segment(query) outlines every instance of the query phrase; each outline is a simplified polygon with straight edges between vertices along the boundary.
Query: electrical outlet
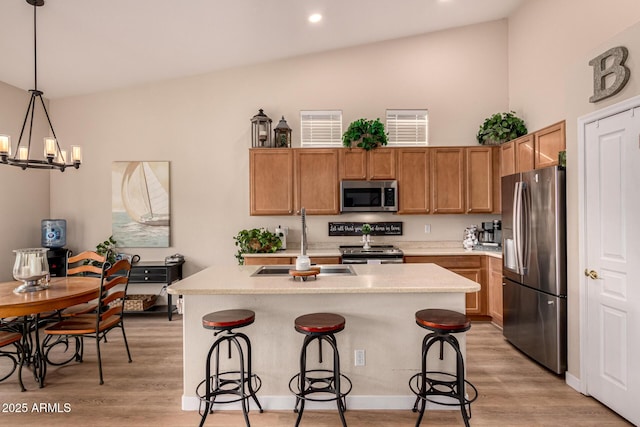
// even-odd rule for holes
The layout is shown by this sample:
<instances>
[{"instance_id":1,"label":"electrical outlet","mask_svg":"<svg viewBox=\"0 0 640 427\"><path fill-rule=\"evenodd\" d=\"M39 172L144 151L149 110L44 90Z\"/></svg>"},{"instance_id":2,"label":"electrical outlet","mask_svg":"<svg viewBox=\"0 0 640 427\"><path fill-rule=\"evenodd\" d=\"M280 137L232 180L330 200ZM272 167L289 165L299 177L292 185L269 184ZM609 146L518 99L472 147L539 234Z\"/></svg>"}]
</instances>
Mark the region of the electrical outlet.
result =
<instances>
[{"instance_id":1,"label":"electrical outlet","mask_svg":"<svg viewBox=\"0 0 640 427\"><path fill-rule=\"evenodd\" d=\"M431 225L429 224L425 224L424 229L425 234L427 234L431 233Z\"/></svg>"},{"instance_id":2,"label":"electrical outlet","mask_svg":"<svg viewBox=\"0 0 640 427\"><path fill-rule=\"evenodd\" d=\"M355 366L365 366L365 351L366 350L363 349L359 350L355 350Z\"/></svg>"}]
</instances>

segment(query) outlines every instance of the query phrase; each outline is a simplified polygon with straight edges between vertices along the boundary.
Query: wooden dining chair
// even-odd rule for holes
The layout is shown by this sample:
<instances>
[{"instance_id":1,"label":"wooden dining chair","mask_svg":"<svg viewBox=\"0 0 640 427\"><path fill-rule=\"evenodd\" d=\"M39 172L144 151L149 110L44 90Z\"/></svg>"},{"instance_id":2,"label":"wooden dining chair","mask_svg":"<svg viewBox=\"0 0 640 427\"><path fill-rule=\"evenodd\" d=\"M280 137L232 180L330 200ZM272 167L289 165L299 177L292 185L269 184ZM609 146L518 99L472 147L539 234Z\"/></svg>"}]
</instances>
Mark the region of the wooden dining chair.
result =
<instances>
[{"instance_id":1,"label":"wooden dining chair","mask_svg":"<svg viewBox=\"0 0 640 427\"><path fill-rule=\"evenodd\" d=\"M88 275L92 274L98 277L102 276L102 268L107 257L92 251L84 251L72 257L67 254L66 267L66 272L67 276L71 276ZM78 304L64 309L60 313L63 318L76 316L80 314L93 313L97 308L97 300L91 302Z\"/></svg>"},{"instance_id":2,"label":"wooden dining chair","mask_svg":"<svg viewBox=\"0 0 640 427\"><path fill-rule=\"evenodd\" d=\"M100 294L95 313L77 314L45 328L44 332L47 337L61 336L79 338L81 343L76 355L76 360L82 363L84 348L84 338L95 338L99 368L100 384L104 383L103 378L100 342L106 340L107 333L116 328L121 328L128 357L128 361L132 362L131 356L126 336L123 319L125 302L131 266L128 260L120 260L110 267L106 264L103 265L100 283Z\"/></svg>"},{"instance_id":3,"label":"wooden dining chair","mask_svg":"<svg viewBox=\"0 0 640 427\"><path fill-rule=\"evenodd\" d=\"M25 353L22 344L22 339L23 335L17 326L5 322L1 319L0 324L0 359L8 359L11 363L11 367L6 371L3 369L0 374L0 382L1 382L9 378L18 369L18 379L22 391L26 391L22 379L22 369L24 362ZM14 349L9 349L11 345Z\"/></svg>"}]
</instances>

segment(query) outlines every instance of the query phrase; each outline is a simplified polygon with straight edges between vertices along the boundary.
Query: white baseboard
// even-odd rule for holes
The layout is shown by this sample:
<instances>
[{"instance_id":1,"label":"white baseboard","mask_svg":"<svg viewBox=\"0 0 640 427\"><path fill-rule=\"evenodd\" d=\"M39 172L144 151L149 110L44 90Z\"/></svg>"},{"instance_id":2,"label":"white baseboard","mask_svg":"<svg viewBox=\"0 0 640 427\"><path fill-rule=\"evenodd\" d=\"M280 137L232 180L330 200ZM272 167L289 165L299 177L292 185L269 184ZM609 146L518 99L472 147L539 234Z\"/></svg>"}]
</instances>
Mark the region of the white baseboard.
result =
<instances>
[{"instance_id":1,"label":"white baseboard","mask_svg":"<svg viewBox=\"0 0 640 427\"><path fill-rule=\"evenodd\" d=\"M371 396L361 395L347 396L347 409L358 410L412 410L415 400L415 396L411 395L401 396L383 396L377 395ZM293 410L295 403L295 396L265 396L259 395L258 398L264 410ZM195 411L199 410L200 401L198 397L190 396L182 396L182 410L189 411ZM316 402L308 401L305 405L305 409L315 410L330 409L336 409L336 402ZM234 403L215 405L214 410L243 410L240 402ZM444 406L427 402L427 410L455 410L459 411L459 407ZM257 410L254 402L250 401L250 410Z\"/></svg>"},{"instance_id":2,"label":"white baseboard","mask_svg":"<svg viewBox=\"0 0 640 427\"><path fill-rule=\"evenodd\" d=\"M575 390L581 393L582 393L582 384L580 380L576 377L568 372L566 372L565 375L565 380L566 384Z\"/></svg>"}]
</instances>

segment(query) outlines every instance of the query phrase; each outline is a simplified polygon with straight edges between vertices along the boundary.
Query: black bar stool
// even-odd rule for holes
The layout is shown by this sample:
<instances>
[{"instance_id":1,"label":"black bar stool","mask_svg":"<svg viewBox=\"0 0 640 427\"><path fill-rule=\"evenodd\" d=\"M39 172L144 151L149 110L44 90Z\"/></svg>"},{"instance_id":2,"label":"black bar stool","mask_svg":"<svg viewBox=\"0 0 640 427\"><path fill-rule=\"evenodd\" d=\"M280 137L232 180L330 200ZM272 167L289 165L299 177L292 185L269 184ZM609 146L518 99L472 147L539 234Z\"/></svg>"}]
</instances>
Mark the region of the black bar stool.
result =
<instances>
[{"instance_id":1,"label":"black bar stool","mask_svg":"<svg viewBox=\"0 0 640 427\"><path fill-rule=\"evenodd\" d=\"M419 416L416 423L416 427L420 425L423 417L427 401L438 404L449 406L459 406L461 411L465 426L469 427L469 420L471 416L471 403L477 399L478 394L475 386L465 379L465 373L463 356L461 352L458 340L451 334L465 332L470 329L471 324L466 315L454 311L441 309L427 309L416 312L415 316L416 322L419 326L433 332L425 336L422 343L422 365L421 372L411 377L409 384L411 389L417 396L413 409L417 413L419 405ZM448 343L455 352L456 356L456 374L427 370L427 356L431 345L440 342L439 359L443 361L444 343ZM455 399L458 402L435 401L431 399L432 395ZM466 397L465 384L473 395Z\"/></svg>"},{"instance_id":2,"label":"black bar stool","mask_svg":"<svg viewBox=\"0 0 640 427\"><path fill-rule=\"evenodd\" d=\"M329 313L315 313L301 316L295 319L295 330L305 335L300 357L300 372L292 377L289 383L289 388L296 396L296 402L294 412L298 413L295 426L299 425L302 417L306 400L313 401L336 401L338 410L343 427L347 425L344 416L346 408L346 396L351 390L352 384L349 378L340 373L339 352L334 334L343 330L345 326L345 318L341 315ZM322 363L322 341L326 342L333 348L333 369L317 369L307 370L306 364L307 348L314 340L318 340L319 350L319 362ZM348 390L342 391L343 380L348 386ZM317 393L324 393L326 396L310 396Z\"/></svg>"},{"instance_id":3,"label":"black bar stool","mask_svg":"<svg viewBox=\"0 0 640 427\"><path fill-rule=\"evenodd\" d=\"M250 310L236 309L213 312L202 317L203 328L215 330L214 337L220 334L225 334L215 340L208 353L205 367L206 373L205 379L197 387L196 393L202 402L206 404L205 410L201 413L202 417L200 427L204 425L207 415L213 411L213 403L231 403L241 401L243 413L247 427L250 426L247 400L252 397L262 414L263 410L256 396L256 392L261 388L261 378L252 373L251 362L251 346L249 338L243 333L233 331L233 329L244 327L253 323L255 319L255 313ZM232 342L235 347L239 361L239 371L220 371L220 347L223 342L228 342L228 358L232 358ZM211 359L215 350L215 369L213 375L211 371ZM221 401L216 402L216 398L222 395L233 395L238 397L226 398ZM242 342L246 350L246 360L243 349Z\"/></svg>"}]
</instances>

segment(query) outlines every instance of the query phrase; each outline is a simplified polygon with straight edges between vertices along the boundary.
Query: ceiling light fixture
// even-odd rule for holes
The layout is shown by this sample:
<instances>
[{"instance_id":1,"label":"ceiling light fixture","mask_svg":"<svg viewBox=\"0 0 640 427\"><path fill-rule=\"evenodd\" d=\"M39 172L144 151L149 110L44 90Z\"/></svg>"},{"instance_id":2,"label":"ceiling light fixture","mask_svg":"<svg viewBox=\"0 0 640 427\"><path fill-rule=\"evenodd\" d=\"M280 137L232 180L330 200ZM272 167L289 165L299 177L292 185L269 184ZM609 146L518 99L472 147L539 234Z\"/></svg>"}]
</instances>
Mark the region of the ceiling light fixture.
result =
<instances>
[{"instance_id":1,"label":"ceiling light fixture","mask_svg":"<svg viewBox=\"0 0 640 427\"><path fill-rule=\"evenodd\" d=\"M321 21L322 19L322 15L318 13L313 13L315 14L310 15L308 19L310 23L317 23Z\"/></svg>"},{"instance_id":2,"label":"ceiling light fixture","mask_svg":"<svg viewBox=\"0 0 640 427\"><path fill-rule=\"evenodd\" d=\"M29 90L31 96L16 148L16 152L12 154L11 141L9 135L0 135L0 163L20 167L24 170L28 168L41 169L56 169L63 171L68 167L79 168L82 161L81 148L77 146L72 146L71 153L71 161L67 163L67 152L60 148L42 96L43 92L37 89L37 60L36 13L37 7L44 6L45 0L26 0L27 3L33 6L34 16L34 89ZM36 103L38 98L42 106L52 135L44 138L44 159L32 159L31 141ZM27 122L29 122L27 146L21 146Z\"/></svg>"}]
</instances>

